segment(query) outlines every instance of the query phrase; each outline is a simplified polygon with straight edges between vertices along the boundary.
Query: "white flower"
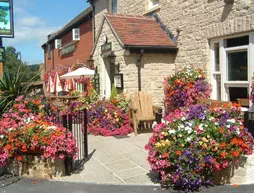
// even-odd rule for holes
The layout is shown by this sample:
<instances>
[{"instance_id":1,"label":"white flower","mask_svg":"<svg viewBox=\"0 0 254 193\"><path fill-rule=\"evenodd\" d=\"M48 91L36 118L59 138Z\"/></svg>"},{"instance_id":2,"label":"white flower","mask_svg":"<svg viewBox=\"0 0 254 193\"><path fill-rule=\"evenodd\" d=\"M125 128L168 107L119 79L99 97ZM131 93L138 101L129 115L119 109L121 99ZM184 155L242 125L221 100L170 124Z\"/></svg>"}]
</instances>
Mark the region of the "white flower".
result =
<instances>
[{"instance_id":1,"label":"white flower","mask_svg":"<svg viewBox=\"0 0 254 193\"><path fill-rule=\"evenodd\" d=\"M235 123L235 119L228 119L227 122L234 123Z\"/></svg>"},{"instance_id":2,"label":"white flower","mask_svg":"<svg viewBox=\"0 0 254 193\"><path fill-rule=\"evenodd\" d=\"M216 126L219 125L217 122L214 123Z\"/></svg>"},{"instance_id":3,"label":"white flower","mask_svg":"<svg viewBox=\"0 0 254 193\"><path fill-rule=\"evenodd\" d=\"M236 132L239 136L240 132L239 127L236 131Z\"/></svg>"},{"instance_id":4,"label":"white flower","mask_svg":"<svg viewBox=\"0 0 254 193\"><path fill-rule=\"evenodd\" d=\"M175 134L176 131L173 129L171 129L167 132L170 134Z\"/></svg>"},{"instance_id":5,"label":"white flower","mask_svg":"<svg viewBox=\"0 0 254 193\"><path fill-rule=\"evenodd\" d=\"M52 129L55 130L56 128L56 126L52 125L54 126L49 126L48 129Z\"/></svg>"},{"instance_id":6,"label":"white flower","mask_svg":"<svg viewBox=\"0 0 254 193\"><path fill-rule=\"evenodd\" d=\"M9 128L8 131L12 131L13 129L14 128Z\"/></svg>"},{"instance_id":7,"label":"white flower","mask_svg":"<svg viewBox=\"0 0 254 193\"><path fill-rule=\"evenodd\" d=\"M4 137L4 135L0 135L0 138L3 139Z\"/></svg>"},{"instance_id":8,"label":"white flower","mask_svg":"<svg viewBox=\"0 0 254 193\"><path fill-rule=\"evenodd\" d=\"M181 120L184 121L187 119L184 117L182 117Z\"/></svg>"},{"instance_id":9,"label":"white flower","mask_svg":"<svg viewBox=\"0 0 254 193\"><path fill-rule=\"evenodd\" d=\"M199 130L201 130L202 132L203 128L203 124L200 124L199 126Z\"/></svg>"},{"instance_id":10,"label":"white flower","mask_svg":"<svg viewBox=\"0 0 254 193\"><path fill-rule=\"evenodd\" d=\"M184 127L184 125L182 125L178 126L179 129L183 129Z\"/></svg>"},{"instance_id":11,"label":"white flower","mask_svg":"<svg viewBox=\"0 0 254 193\"><path fill-rule=\"evenodd\" d=\"M230 125L225 126L228 128L230 128Z\"/></svg>"},{"instance_id":12,"label":"white flower","mask_svg":"<svg viewBox=\"0 0 254 193\"><path fill-rule=\"evenodd\" d=\"M188 142L190 142L192 139L192 137L187 137L186 140Z\"/></svg>"}]
</instances>

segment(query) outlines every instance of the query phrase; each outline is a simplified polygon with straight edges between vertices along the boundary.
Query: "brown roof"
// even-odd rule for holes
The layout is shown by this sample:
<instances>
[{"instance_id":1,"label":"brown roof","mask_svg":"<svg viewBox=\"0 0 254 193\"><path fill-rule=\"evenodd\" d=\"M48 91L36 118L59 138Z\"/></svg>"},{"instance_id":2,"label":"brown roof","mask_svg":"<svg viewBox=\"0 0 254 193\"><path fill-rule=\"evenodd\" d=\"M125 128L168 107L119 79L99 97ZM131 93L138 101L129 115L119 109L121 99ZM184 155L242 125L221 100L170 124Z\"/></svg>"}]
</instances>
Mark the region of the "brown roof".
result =
<instances>
[{"instance_id":1,"label":"brown roof","mask_svg":"<svg viewBox=\"0 0 254 193\"><path fill-rule=\"evenodd\" d=\"M152 17L137 16L123 15L116 15L109 14L105 15L106 18L109 22L118 37L122 43L125 47L131 46L138 47L159 47L176 48L176 45L169 37L161 28Z\"/></svg>"}]
</instances>

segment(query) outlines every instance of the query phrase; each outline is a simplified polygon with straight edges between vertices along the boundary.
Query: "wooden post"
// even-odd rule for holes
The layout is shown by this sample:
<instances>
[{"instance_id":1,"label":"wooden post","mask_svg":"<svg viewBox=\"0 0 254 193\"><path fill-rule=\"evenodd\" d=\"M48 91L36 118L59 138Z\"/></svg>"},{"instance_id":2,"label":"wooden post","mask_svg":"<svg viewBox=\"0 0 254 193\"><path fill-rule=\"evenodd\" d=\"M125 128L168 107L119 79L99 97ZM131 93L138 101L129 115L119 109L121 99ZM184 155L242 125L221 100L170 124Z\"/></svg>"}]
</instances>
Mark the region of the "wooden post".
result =
<instances>
[{"instance_id":1,"label":"wooden post","mask_svg":"<svg viewBox=\"0 0 254 193\"><path fill-rule=\"evenodd\" d=\"M3 63L4 62L0 61L0 79L2 79L3 75ZM0 47L4 46L3 45L2 41L2 37L0 37Z\"/></svg>"}]
</instances>

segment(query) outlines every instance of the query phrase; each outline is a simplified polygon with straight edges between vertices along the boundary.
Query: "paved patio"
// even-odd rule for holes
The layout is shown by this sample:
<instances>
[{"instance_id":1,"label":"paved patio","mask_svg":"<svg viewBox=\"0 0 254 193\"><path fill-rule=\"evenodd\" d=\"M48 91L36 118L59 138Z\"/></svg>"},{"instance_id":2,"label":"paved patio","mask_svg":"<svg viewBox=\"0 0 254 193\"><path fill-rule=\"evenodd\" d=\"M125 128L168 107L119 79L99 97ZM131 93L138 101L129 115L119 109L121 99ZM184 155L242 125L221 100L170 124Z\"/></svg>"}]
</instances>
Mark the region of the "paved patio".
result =
<instances>
[{"instance_id":1,"label":"paved patio","mask_svg":"<svg viewBox=\"0 0 254 193\"><path fill-rule=\"evenodd\" d=\"M148 153L145 151L144 146L148 141L149 137L153 134L149 133L145 133L143 134L139 134L136 138L133 133L128 136L122 137L115 137L89 136L88 139L90 159L85 163L83 169L70 176L65 177L60 180L67 181L73 181L97 183L120 184L133 184L156 185L151 179L156 180L156 174L151 174L149 165L147 161L147 157Z\"/></svg>"}]
</instances>

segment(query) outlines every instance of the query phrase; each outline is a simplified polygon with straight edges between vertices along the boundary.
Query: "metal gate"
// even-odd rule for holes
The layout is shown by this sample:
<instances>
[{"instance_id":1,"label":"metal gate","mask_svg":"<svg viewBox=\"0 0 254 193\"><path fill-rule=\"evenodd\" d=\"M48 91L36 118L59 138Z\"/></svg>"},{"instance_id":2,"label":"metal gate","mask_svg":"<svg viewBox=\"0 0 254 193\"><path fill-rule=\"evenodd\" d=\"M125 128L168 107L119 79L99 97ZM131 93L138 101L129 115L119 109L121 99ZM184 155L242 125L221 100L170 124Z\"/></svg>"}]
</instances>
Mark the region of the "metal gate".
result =
<instances>
[{"instance_id":1,"label":"metal gate","mask_svg":"<svg viewBox=\"0 0 254 193\"><path fill-rule=\"evenodd\" d=\"M55 117L53 122L56 124L59 124L66 128L67 128L67 130L72 132L73 136L76 140L76 142L78 149L78 154L76 158L74 160L73 158L65 160L66 172L68 174L72 173L70 172L81 167L83 167L85 160L88 156L88 149L87 128L87 111L85 108L84 110L75 112L71 114Z\"/></svg>"}]
</instances>

